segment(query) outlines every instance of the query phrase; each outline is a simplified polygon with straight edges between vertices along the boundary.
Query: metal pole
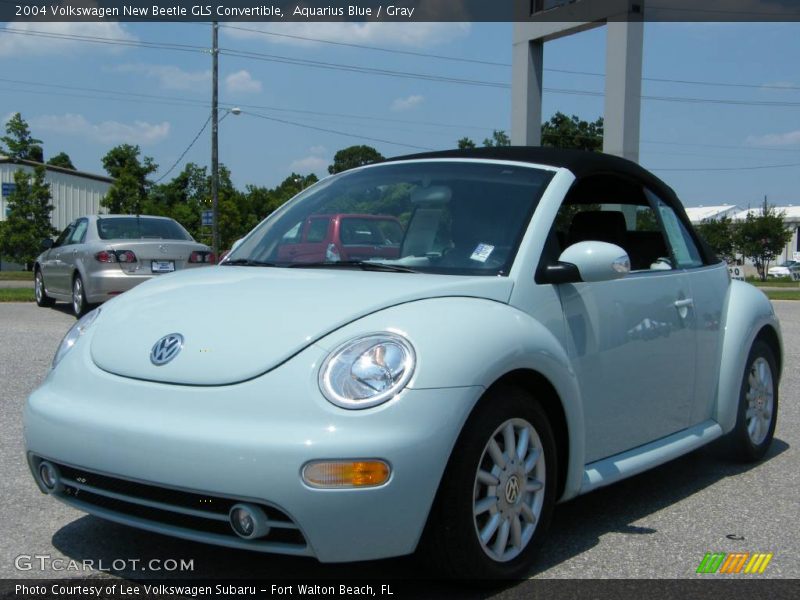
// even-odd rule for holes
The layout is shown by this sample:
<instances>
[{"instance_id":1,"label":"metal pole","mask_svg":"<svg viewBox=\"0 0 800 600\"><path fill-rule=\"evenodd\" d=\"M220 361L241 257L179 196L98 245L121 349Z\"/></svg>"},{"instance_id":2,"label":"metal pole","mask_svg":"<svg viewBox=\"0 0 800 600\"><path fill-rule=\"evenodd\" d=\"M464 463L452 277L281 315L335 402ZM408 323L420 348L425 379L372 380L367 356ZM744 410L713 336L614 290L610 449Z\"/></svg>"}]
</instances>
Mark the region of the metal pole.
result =
<instances>
[{"instance_id":1,"label":"metal pole","mask_svg":"<svg viewBox=\"0 0 800 600\"><path fill-rule=\"evenodd\" d=\"M212 211L213 215L212 232L212 246L215 259L219 260L219 247L220 243L219 234L219 172L218 149L218 59L219 52L218 43L218 22L212 21L212 120L211 161L212 179L211 183L212 189Z\"/></svg>"}]
</instances>

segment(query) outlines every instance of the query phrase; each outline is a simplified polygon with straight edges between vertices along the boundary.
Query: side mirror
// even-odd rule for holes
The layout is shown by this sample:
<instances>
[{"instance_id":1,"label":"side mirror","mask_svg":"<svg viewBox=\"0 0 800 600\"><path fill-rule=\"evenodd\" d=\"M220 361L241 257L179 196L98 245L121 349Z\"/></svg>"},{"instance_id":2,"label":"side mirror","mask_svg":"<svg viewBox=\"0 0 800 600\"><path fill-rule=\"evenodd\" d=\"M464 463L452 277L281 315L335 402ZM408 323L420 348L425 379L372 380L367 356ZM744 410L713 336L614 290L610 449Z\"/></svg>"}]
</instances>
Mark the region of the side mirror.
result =
<instances>
[{"instance_id":1,"label":"side mirror","mask_svg":"<svg viewBox=\"0 0 800 600\"><path fill-rule=\"evenodd\" d=\"M574 244L568 247L559 257L559 263L573 265L577 268L581 281L590 282L610 281L624 277L630 272L630 261L626 251L617 245L598 241L586 241Z\"/></svg>"},{"instance_id":2,"label":"side mirror","mask_svg":"<svg viewBox=\"0 0 800 600\"><path fill-rule=\"evenodd\" d=\"M41 249L44 250L48 250L53 247L55 241L51 238L47 238L41 241Z\"/></svg>"}]
</instances>

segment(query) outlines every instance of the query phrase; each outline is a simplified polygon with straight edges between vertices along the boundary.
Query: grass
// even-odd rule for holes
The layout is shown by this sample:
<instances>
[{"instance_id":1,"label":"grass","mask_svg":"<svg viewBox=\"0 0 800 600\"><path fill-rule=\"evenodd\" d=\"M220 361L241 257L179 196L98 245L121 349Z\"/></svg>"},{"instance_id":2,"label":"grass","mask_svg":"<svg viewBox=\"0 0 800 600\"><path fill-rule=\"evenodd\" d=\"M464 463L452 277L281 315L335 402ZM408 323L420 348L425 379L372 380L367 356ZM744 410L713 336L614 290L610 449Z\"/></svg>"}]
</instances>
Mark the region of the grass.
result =
<instances>
[{"instance_id":1,"label":"grass","mask_svg":"<svg viewBox=\"0 0 800 600\"><path fill-rule=\"evenodd\" d=\"M800 282L787 280L778 279L780 280L769 280L765 282L757 281L753 281L749 282L758 287L776 287L792 289L800 289Z\"/></svg>"},{"instance_id":2,"label":"grass","mask_svg":"<svg viewBox=\"0 0 800 600\"><path fill-rule=\"evenodd\" d=\"M31 302L35 300L33 289L27 288L0 288L0 302Z\"/></svg>"},{"instance_id":3,"label":"grass","mask_svg":"<svg viewBox=\"0 0 800 600\"><path fill-rule=\"evenodd\" d=\"M771 290L769 291L765 291L765 294L772 300L791 300L800 301L800 290L779 290L775 291Z\"/></svg>"},{"instance_id":4,"label":"grass","mask_svg":"<svg viewBox=\"0 0 800 600\"><path fill-rule=\"evenodd\" d=\"M33 273L28 271L0 271L0 281L33 281Z\"/></svg>"}]
</instances>

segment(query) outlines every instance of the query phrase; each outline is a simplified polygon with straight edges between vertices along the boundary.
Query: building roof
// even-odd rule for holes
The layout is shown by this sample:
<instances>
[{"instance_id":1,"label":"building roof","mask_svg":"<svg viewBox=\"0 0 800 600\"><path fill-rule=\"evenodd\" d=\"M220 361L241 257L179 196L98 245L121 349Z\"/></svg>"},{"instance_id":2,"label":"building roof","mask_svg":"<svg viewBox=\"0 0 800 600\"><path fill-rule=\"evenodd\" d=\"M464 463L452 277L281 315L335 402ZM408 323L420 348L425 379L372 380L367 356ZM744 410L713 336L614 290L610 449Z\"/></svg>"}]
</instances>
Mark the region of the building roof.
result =
<instances>
[{"instance_id":1,"label":"building roof","mask_svg":"<svg viewBox=\"0 0 800 600\"><path fill-rule=\"evenodd\" d=\"M66 168L22 159L17 159L6 156L0 155L0 164L14 164L32 167L43 166L49 171L85 178L108 183L113 183L113 178L81 171Z\"/></svg>"},{"instance_id":2,"label":"building roof","mask_svg":"<svg viewBox=\"0 0 800 600\"><path fill-rule=\"evenodd\" d=\"M774 206L775 210L780 213L783 213L783 217L785 221L800 221L800 206L789 205L787 206ZM732 216L733 220L744 220L748 214L753 214L757 217L761 212L763 207L759 206L740 211Z\"/></svg>"},{"instance_id":3,"label":"building roof","mask_svg":"<svg viewBox=\"0 0 800 600\"><path fill-rule=\"evenodd\" d=\"M692 223L698 223L708 219L716 219L728 215L739 208L734 205L725 205L705 206L688 207L684 207L687 215Z\"/></svg>"}]
</instances>

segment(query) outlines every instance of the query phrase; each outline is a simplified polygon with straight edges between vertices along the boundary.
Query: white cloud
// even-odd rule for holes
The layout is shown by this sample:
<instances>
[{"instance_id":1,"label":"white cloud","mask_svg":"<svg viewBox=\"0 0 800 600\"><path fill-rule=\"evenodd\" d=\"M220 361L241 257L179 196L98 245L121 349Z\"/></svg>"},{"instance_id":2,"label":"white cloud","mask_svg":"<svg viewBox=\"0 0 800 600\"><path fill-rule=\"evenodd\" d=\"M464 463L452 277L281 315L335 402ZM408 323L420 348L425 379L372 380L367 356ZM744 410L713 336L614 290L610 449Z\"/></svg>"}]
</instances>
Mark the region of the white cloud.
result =
<instances>
[{"instance_id":1,"label":"white cloud","mask_svg":"<svg viewBox=\"0 0 800 600\"><path fill-rule=\"evenodd\" d=\"M364 23L348 22L294 22L281 24L279 28L268 24L248 23L247 28L277 34L271 35L236 29L223 28L224 34L239 39L256 39L269 43L293 45L310 45L318 42L298 38L313 38L342 43L375 45L418 49L443 44L466 37L471 31L471 23L446 22L425 22L403 23L371 22Z\"/></svg>"},{"instance_id":2,"label":"white cloud","mask_svg":"<svg viewBox=\"0 0 800 600\"><path fill-rule=\"evenodd\" d=\"M423 102L424 98L422 95L411 95L405 98L398 98L393 101L391 105L391 110L395 112L412 110L417 107Z\"/></svg>"},{"instance_id":3,"label":"white cloud","mask_svg":"<svg viewBox=\"0 0 800 600\"><path fill-rule=\"evenodd\" d=\"M315 145L317 146L312 146L309 150L312 155L323 155L327 153L327 150L325 146L319 145Z\"/></svg>"},{"instance_id":4,"label":"white cloud","mask_svg":"<svg viewBox=\"0 0 800 600\"><path fill-rule=\"evenodd\" d=\"M105 52L119 52L124 46L79 42L62 36L88 36L102 38L111 38L134 41L138 38L129 32L118 22L21 22L15 21L7 24L5 28L7 33L0 36L0 57L69 54L98 52L100 47ZM38 33L47 33L50 37L38 35Z\"/></svg>"},{"instance_id":5,"label":"white cloud","mask_svg":"<svg viewBox=\"0 0 800 600\"><path fill-rule=\"evenodd\" d=\"M170 129L169 122L153 124L142 121L135 121L131 124L114 121L104 121L97 123L92 123L83 116L77 114L67 113L63 115L45 115L31 119L31 123L36 129L60 134L82 137L90 141L106 144L114 144L125 143L147 145L158 143L168 136Z\"/></svg>"},{"instance_id":6,"label":"white cloud","mask_svg":"<svg viewBox=\"0 0 800 600\"><path fill-rule=\"evenodd\" d=\"M240 70L227 76L225 80L226 91L233 93L257 93L262 91L262 83L258 80L254 79L250 73L246 70Z\"/></svg>"},{"instance_id":7,"label":"white cloud","mask_svg":"<svg viewBox=\"0 0 800 600\"><path fill-rule=\"evenodd\" d=\"M209 86L211 81L211 70L197 71L187 71L173 65L133 64L124 64L113 68L115 72L130 73L141 73L151 78L158 80L159 86L164 89L175 90L197 90Z\"/></svg>"},{"instance_id":8,"label":"white cloud","mask_svg":"<svg viewBox=\"0 0 800 600\"><path fill-rule=\"evenodd\" d=\"M329 160L317 155L311 155L294 161L288 166L292 171L301 174L314 173L319 174L321 173L327 175L327 168L330 162Z\"/></svg>"},{"instance_id":9,"label":"white cloud","mask_svg":"<svg viewBox=\"0 0 800 600\"><path fill-rule=\"evenodd\" d=\"M750 136L746 138L746 144L758 147L773 146L788 146L800 144L800 130L788 131L790 132L768 134L757 136Z\"/></svg>"}]
</instances>

